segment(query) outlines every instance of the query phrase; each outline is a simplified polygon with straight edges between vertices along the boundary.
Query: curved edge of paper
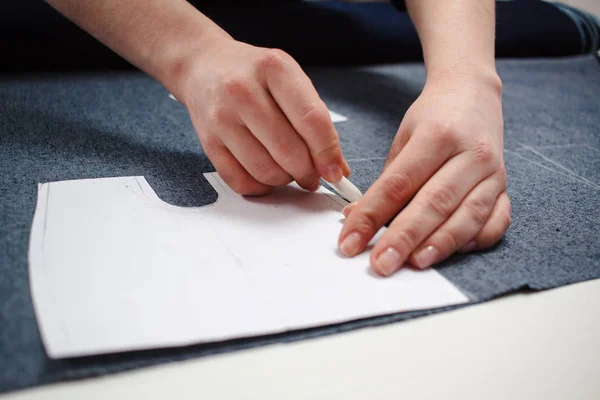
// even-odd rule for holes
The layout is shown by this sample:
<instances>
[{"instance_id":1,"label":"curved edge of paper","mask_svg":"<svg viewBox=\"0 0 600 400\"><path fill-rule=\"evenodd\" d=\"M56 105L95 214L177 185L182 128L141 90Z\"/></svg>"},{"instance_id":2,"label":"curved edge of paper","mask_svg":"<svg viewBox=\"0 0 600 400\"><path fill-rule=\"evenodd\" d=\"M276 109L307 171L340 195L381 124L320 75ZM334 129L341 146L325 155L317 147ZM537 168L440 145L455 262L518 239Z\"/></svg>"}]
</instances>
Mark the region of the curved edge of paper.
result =
<instances>
[{"instance_id":1,"label":"curved edge of paper","mask_svg":"<svg viewBox=\"0 0 600 400\"><path fill-rule=\"evenodd\" d=\"M223 182L216 172L204 173L203 175L217 195L217 199L213 203L195 207L190 207L174 205L167 202L160 198L152 187L147 181L144 176L137 176L133 177L141 190L141 195L142 195L153 204L161 208L183 213L194 213L200 210L210 207L215 207L225 201L233 195L237 195ZM111 178L115 180L120 178Z\"/></svg>"}]
</instances>

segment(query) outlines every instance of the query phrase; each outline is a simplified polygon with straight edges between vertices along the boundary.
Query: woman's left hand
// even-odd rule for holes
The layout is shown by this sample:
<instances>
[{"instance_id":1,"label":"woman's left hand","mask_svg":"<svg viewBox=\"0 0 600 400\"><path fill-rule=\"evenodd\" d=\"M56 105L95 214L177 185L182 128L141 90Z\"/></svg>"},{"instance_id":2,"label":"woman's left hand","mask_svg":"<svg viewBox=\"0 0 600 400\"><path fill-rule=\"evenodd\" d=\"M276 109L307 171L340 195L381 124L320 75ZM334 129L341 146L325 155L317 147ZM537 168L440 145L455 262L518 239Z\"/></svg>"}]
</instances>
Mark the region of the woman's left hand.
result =
<instances>
[{"instance_id":1,"label":"woman's left hand","mask_svg":"<svg viewBox=\"0 0 600 400\"><path fill-rule=\"evenodd\" d=\"M391 148L383 173L362 198L345 209L346 220L339 239L340 251L347 256L353 256L363 251L376 232L393 218L389 227L373 248L371 255L371 267L380 274L388 277L408 262L416 268L425 269L459 251L469 251L486 248L499 241L510 224L510 202L506 192L506 174L503 156L502 84L496 73L484 77L465 75L429 79L422 93L405 115Z\"/></svg>"}]
</instances>

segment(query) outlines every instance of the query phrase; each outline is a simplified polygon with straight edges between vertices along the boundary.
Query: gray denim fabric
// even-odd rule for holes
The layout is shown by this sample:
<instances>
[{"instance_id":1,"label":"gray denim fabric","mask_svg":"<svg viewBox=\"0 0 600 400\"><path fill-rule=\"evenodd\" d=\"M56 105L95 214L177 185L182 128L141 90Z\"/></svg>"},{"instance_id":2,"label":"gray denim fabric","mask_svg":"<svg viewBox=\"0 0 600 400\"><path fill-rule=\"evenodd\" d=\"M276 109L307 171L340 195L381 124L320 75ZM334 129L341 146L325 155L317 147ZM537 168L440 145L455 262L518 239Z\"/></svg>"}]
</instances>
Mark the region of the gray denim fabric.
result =
<instances>
[{"instance_id":1,"label":"gray denim fabric","mask_svg":"<svg viewBox=\"0 0 600 400\"><path fill-rule=\"evenodd\" d=\"M285 341L292 341L410 318L438 311L406 313L272 336L185 347L61 360L47 360L41 343L29 293L27 250L38 182L97 177L144 175L164 201L183 206L211 204L217 197L201 174L213 168L202 152L184 106L168 98L166 90L144 74L132 72L98 74L24 76L17 79L0 78L0 392L64 380L88 377L166 362ZM498 68L504 82L504 103L506 127L505 154L514 222L501 244L485 253L454 257L438 269L476 303L524 288L540 290L600 277L600 70L597 58L590 56L548 60L498 61ZM343 149L353 169L353 181L364 191L377 178L402 116L420 92L426 76L422 65L394 65L364 68L311 69L308 73L331 110L350 118L337 126Z\"/></svg>"}]
</instances>

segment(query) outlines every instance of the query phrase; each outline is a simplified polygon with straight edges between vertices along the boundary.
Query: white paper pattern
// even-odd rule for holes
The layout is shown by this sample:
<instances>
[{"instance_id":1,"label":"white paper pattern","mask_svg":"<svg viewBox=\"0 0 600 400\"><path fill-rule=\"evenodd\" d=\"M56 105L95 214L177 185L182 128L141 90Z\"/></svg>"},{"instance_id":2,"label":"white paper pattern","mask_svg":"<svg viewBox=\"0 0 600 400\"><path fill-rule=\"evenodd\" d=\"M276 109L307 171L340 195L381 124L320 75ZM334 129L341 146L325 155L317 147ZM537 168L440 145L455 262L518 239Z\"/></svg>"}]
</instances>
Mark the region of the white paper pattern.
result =
<instances>
[{"instance_id":1,"label":"white paper pattern","mask_svg":"<svg viewBox=\"0 0 600 400\"><path fill-rule=\"evenodd\" d=\"M467 302L467 298L435 270L418 272L406 269L387 279L378 277L368 270L369 252L352 259L341 257L336 250L337 236L341 228L343 200L322 187L318 193L308 193L291 184L263 198L245 198L232 192L216 173L204 175L220 195L216 204L198 208L182 208L163 203L142 176L69 181L40 184L29 249L30 281L36 314L47 353L52 358L79 356L121 351L176 346L272 333L410 310L432 308Z\"/></svg>"}]
</instances>

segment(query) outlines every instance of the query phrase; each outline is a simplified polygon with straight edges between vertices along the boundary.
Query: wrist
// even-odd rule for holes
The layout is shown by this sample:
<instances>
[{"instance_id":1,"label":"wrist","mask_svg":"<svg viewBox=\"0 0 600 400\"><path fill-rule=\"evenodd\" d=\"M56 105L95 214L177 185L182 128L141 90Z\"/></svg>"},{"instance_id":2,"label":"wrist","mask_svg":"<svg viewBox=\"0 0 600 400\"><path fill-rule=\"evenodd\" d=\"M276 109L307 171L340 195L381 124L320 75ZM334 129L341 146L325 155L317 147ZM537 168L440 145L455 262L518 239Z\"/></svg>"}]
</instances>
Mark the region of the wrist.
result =
<instances>
[{"instance_id":1,"label":"wrist","mask_svg":"<svg viewBox=\"0 0 600 400\"><path fill-rule=\"evenodd\" d=\"M459 84L462 86L466 85L471 86L485 87L500 95L502 92L502 81L497 73L494 65L490 66L482 66L478 67L474 66L458 66L427 71L426 87L452 84L451 85Z\"/></svg>"},{"instance_id":2,"label":"wrist","mask_svg":"<svg viewBox=\"0 0 600 400\"><path fill-rule=\"evenodd\" d=\"M179 100L183 100L182 87L187 71L198 57L210 53L224 39L233 40L226 32L198 12L202 19L198 21L187 21L188 29L177 27L175 32L171 35L164 35L154 46L147 62L148 68L144 70L155 78Z\"/></svg>"}]
</instances>

